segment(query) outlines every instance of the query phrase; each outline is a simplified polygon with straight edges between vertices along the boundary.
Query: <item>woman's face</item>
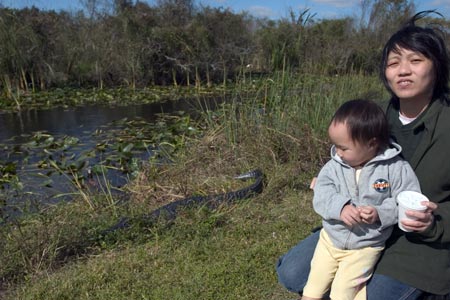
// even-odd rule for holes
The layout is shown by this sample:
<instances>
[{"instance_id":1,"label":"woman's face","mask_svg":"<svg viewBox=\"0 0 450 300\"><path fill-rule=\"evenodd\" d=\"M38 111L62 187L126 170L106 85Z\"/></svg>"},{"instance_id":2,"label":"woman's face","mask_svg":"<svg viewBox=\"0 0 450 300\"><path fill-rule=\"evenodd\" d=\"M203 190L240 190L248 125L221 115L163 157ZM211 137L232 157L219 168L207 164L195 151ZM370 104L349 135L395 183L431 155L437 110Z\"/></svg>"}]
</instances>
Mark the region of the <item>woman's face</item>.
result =
<instances>
[{"instance_id":1,"label":"woman's face","mask_svg":"<svg viewBox=\"0 0 450 300\"><path fill-rule=\"evenodd\" d=\"M435 75L433 63L430 59L426 58L423 54L402 48L400 48L398 53L391 51L388 56L387 64L385 72L386 78L389 85L394 94L402 101L404 100L415 101L419 103L429 103L432 98L435 81Z\"/></svg>"}]
</instances>

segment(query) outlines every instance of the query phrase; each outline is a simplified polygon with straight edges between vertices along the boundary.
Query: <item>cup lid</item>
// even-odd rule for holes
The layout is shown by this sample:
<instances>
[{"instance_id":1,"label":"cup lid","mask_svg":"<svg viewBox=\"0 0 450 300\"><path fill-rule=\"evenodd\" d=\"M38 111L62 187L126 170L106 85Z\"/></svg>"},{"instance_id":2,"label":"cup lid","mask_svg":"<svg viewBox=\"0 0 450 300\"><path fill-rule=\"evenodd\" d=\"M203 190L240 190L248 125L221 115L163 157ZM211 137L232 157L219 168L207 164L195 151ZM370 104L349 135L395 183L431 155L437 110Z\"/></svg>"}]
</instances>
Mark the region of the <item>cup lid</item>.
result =
<instances>
[{"instance_id":1,"label":"cup lid","mask_svg":"<svg viewBox=\"0 0 450 300\"><path fill-rule=\"evenodd\" d=\"M421 204L422 201L429 201L429 199L424 195L418 192L412 191L401 191L397 196L397 200L398 204L403 206L404 207L415 210L422 210L426 207Z\"/></svg>"}]
</instances>

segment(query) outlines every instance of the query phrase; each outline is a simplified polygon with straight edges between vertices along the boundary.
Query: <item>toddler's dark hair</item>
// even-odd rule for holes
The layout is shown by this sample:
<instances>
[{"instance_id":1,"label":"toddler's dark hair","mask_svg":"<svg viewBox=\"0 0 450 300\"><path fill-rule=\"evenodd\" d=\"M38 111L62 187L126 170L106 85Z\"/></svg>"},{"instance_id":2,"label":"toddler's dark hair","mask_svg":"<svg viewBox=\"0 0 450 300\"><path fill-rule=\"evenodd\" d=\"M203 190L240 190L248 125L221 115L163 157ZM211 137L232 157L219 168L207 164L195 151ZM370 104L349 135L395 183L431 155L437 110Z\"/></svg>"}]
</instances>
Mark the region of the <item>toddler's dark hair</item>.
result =
<instances>
[{"instance_id":1,"label":"toddler's dark hair","mask_svg":"<svg viewBox=\"0 0 450 300\"><path fill-rule=\"evenodd\" d=\"M389 134L389 126L384 112L380 106L372 100L360 99L355 99L346 102L339 107L335 113L331 121L331 124L341 123L345 123L348 129L350 135L353 141L362 144L368 143L375 138L378 145L378 150L380 151L388 147L390 135Z\"/></svg>"}]
</instances>

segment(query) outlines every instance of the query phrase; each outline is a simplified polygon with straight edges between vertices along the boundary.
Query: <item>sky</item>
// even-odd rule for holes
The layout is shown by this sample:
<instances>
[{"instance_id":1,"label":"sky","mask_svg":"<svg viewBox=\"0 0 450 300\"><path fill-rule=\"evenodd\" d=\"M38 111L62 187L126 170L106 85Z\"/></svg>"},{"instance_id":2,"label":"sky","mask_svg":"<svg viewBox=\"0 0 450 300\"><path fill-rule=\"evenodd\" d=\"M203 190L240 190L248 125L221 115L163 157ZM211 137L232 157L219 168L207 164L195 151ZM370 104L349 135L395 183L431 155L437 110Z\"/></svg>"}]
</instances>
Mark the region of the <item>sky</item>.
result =
<instances>
[{"instance_id":1,"label":"sky","mask_svg":"<svg viewBox=\"0 0 450 300\"><path fill-rule=\"evenodd\" d=\"M229 8L236 13L246 11L257 17L267 17L271 19L277 19L287 17L291 8L296 13L309 9L309 14L314 15L314 19L328 19L359 15L361 11L360 0L260 0L194 0L196 4L202 4L206 6ZM82 9L81 0L0 0L0 4L6 7L17 8L29 7L34 6L42 10L57 10L76 11ZM448 18L450 18L450 0L415 0L417 11L424 10L435 9ZM154 5L156 0L139 0Z\"/></svg>"}]
</instances>

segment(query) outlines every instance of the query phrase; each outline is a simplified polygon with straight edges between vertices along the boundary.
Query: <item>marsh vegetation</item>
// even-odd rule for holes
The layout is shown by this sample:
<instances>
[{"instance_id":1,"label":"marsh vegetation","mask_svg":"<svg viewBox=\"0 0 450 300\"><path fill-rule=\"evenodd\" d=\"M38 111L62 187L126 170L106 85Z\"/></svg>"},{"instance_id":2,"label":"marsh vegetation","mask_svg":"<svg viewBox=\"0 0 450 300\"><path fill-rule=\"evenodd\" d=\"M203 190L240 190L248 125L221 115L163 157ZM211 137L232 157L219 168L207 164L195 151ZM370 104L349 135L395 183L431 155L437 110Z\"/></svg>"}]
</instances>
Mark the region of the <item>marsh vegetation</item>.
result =
<instances>
[{"instance_id":1,"label":"marsh vegetation","mask_svg":"<svg viewBox=\"0 0 450 300\"><path fill-rule=\"evenodd\" d=\"M37 214L26 215L2 226L1 276L15 299L142 299L186 298L191 299L256 299L261 297L273 299L288 295L277 284L273 266L278 256L317 224L318 220L311 208L311 195L309 181L327 157L328 145L324 132L332 112L345 99L354 98L366 93L378 99L385 97L382 86L375 77L359 75L312 77L281 73L256 83L253 98L248 98L247 87L243 85L242 92L247 97L245 102L240 101L240 88L236 87L231 101L214 110L205 110L197 120L198 132L194 136L188 131L178 131L175 151L169 153L170 163L162 164L155 160L149 160L133 181L124 188L131 196L125 201L112 197L108 193L88 194L79 189L80 195L70 202L49 205ZM140 216L166 203L192 195L206 195L238 189L242 184L233 180L233 176L257 167L266 173L266 185L262 194L231 206L225 206L213 211L200 208L186 210L169 226L165 223L150 227L137 223L130 228L105 236L99 234L123 216ZM174 141L161 139L159 143L175 145Z\"/></svg>"},{"instance_id":2,"label":"marsh vegetation","mask_svg":"<svg viewBox=\"0 0 450 300\"><path fill-rule=\"evenodd\" d=\"M38 11L34 8L21 10L0 9L0 64L2 72L0 108L16 113L59 107L68 108L96 104L122 107L180 99L192 99L196 104L193 116L183 111L159 115L152 121L118 119L116 131L95 129L88 135L99 137L92 149L84 149L74 156L72 151L82 143L72 136L38 132L25 136L28 141L20 148L3 143L0 165L0 183L9 186L0 188L0 299L286 299L293 297L277 283L274 266L278 258L320 222L311 207L310 181L328 157L329 145L325 133L331 115L343 101L361 96L383 101L387 95L376 73L380 44L393 28L415 10L412 1L363 1L366 17L315 21L313 12L307 10L278 21L256 19L246 14L237 15L225 9L196 8L191 1L159 1L155 8L138 1L113 1L109 7L87 5L88 10L75 14ZM103 231L124 216L138 217L164 204L189 196L215 194L238 189L246 184L233 180L234 176L259 167L267 177L262 194L215 210L200 207L184 210L173 223L162 222L151 226L137 222L129 228L102 235ZM38 161L27 160L44 174L38 184L51 186L50 175L56 173L67 176L74 189L70 201L56 201L37 206L29 202L13 215L5 209L22 185L15 152L42 154ZM120 188L121 194L115 195L110 184L98 190L87 189L86 167L91 167L95 179L102 181L106 170L117 169L130 175L131 180ZM137 159L134 150L151 151L151 155ZM214 108L208 104L215 98Z\"/></svg>"}]
</instances>

